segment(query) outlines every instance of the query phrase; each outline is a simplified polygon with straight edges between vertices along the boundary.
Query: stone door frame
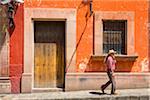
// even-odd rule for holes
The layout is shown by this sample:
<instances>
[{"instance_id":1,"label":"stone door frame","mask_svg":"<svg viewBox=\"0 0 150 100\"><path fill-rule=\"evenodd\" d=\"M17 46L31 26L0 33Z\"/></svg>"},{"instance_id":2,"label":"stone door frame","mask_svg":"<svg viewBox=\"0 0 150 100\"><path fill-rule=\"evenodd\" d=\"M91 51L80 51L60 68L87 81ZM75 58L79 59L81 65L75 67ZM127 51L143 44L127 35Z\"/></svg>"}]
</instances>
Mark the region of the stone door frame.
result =
<instances>
[{"instance_id":1,"label":"stone door frame","mask_svg":"<svg viewBox=\"0 0 150 100\"><path fill-rule=\"evenodd\" d=\"M71 8L70 9L48 8L25 8L24 11L24 65L22 78L21 85L21 92L33 92L34 90L33 84L34 80L33 74L34 74L34 37L34 21L40 20L38 21L41 21L58 20L66 20L66 41L66 62L66 66L68 66L69 62L74 51L76 47L76 10ZM67 70L70 72L74 72L75 70L76 55L75 54L70 65L71 67ZM46 90L44 89L39 89L42 90Z\"/></svg>"}]
</instances>

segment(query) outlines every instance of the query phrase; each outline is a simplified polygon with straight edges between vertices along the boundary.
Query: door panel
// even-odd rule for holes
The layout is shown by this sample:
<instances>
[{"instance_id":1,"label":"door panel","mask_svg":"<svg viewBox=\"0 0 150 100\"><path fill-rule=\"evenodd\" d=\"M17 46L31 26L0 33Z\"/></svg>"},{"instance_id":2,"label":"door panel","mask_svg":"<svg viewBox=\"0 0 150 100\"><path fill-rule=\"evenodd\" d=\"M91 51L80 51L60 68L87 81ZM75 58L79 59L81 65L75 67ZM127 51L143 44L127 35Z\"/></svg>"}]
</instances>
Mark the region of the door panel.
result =
<instances>
[{"instance_id":1,"label":"door panel","mask_svg":"<svg viewBox=\"0 0 150 100\"><path fill-rule=\"evenodd\" d=\"M56 87L56 44L52 43L36 43L35 46L35 58L34 77L35 77L34 83L35 89L36 87L39 88L47 88Z\"/></svg>"}]
</instances>

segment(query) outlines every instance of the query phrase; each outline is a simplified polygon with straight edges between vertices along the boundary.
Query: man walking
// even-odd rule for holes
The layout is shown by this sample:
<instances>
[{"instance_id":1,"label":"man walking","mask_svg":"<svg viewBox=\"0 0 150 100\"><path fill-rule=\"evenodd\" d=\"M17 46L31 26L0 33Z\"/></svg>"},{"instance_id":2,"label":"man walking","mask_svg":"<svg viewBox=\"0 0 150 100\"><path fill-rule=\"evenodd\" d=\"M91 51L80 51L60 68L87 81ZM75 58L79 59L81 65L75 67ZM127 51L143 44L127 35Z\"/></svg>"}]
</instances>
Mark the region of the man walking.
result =
<instances>
[{"instance_id":1,"label":"man walking","mask_svg":"<svg viewBox=\"0 0 150 100\"><path fill-rule=\"evenodd\" d=\"M106 88L111 84L112 85L111 88L111 94L117 94L115 92L116 88L116 84L114 75L115 67L116 62L115 55L116 52L113 50L109 50L108 54L105 59L104 61L106 65L107 69L107 74L109 78L109 81L101 86L101 89L104 94L105 87Z\"/></svg>"}]
</instances>

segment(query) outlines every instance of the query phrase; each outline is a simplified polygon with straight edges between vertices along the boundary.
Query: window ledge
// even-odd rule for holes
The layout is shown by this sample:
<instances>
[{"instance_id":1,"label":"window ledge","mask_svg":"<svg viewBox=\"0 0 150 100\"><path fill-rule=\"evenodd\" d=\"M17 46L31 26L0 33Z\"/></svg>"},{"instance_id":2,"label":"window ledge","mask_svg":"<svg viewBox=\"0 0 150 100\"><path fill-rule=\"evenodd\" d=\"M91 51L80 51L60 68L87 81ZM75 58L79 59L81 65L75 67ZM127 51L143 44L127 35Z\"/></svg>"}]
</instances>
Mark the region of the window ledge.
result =
<instances>
[{"instance_id":1,"label":"window ledge","mask_svg":"<svg viewBox=\"0 0 150 100\"><path fill-rule=\"evenodd\" d=\"M117 61L135 61L138 57L138 55L117 55L115 56ZM103 61L106 56L107 55L92 55L91 58L93 60L99 61Z\"/></svg>"}]
</instances>

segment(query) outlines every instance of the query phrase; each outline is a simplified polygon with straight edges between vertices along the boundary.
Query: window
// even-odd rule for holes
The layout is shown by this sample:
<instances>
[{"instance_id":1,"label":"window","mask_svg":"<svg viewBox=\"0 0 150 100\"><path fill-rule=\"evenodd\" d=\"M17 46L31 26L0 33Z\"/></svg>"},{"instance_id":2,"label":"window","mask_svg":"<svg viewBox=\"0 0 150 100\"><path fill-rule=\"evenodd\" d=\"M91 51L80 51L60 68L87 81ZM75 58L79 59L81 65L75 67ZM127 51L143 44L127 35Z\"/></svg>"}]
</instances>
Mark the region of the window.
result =
<instances>
[{"instance_id":1,"label":"window","mask_svg":"<svg viewBox=\"0 0 150 100\"><path fill-rule=\"evenodd\" d=\"M109 49L115 49L113 50L117 51L118 54L127 54L127 44L126 46L127 42L127 20L103 20L103 53L107 53Z\"/></svg>"}]
</instances>

